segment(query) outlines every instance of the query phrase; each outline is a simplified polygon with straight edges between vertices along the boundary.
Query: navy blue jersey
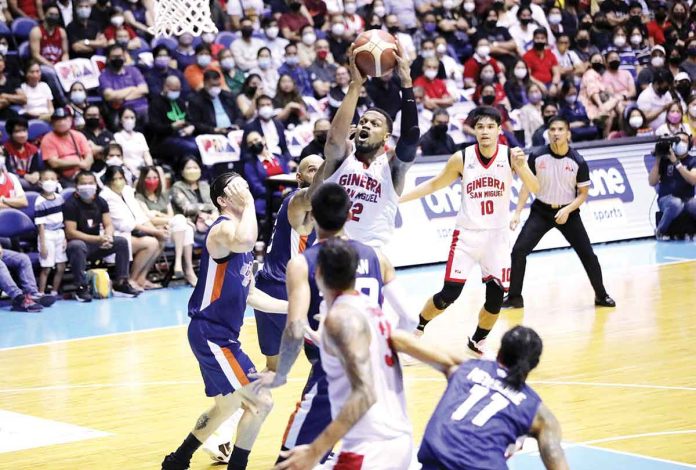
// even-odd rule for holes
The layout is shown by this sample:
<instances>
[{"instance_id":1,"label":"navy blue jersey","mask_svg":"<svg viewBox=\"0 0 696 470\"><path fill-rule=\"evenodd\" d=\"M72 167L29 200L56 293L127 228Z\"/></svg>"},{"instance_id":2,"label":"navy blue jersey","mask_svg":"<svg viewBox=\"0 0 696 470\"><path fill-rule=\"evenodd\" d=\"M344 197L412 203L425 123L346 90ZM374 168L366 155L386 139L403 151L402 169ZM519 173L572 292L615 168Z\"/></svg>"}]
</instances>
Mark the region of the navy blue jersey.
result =
<instances>
[{"instance_id":1,"label":"navy blue jersey","mask_svg":"<svg viewBox=\"0 0 696 470\"><path fill-rule=\"evenodd\" d=\"M297 191L296 190L284 199L278 212L269 246L264 261L263 269L257 273L257 276L266 280L273 281L284 284L286 279L286 270L288 261L297 254L304 252L307 246L311 246L314 242L315 236L314 230L307 236L301 235L291 227L288 217L288 208L290 201Z\"/></svg>"},{"instance_id":2,"label":"navy blue jersey","mask_svg":"<svg viewBox=\"0 0 696 470\"><path fill-rule=\"evenodd\" d=\"M443 468L452 469L507 469L505 455L506 449L520 437L528 434L541 402L540 398L527 384L519 390L508 387L503 380L507 372L494 361L484 360L471 360L462 364L448 379L448 385L426 428L418 459L425 463L436 464Z\"/></svg>"},{"instance_id":3,"label":"navy blue jersey","mask_svg":"<svg viewBox=\"0 0 696 470\"><path fill-rule=\"evenodd\" d=\"M356 276L356 289L366 295L372 300L381 306L383 301L382 291L383 283L380 262L377 254L374 248L354 240L348 240L358 253L359 261ZM308 318L309 326L316 331L319 325L318 321L314 318L319 312L319 307L322 301L322 297L315 281L315 274L316 270L318 253L322 243L320 242L308 248L303 254L308 264L308 281L310 286L311 296L310 305L308 311Z\"/></svg>"},{"instance_id":4,"label":"navy blue jersey","mask_svg":"<svg viewBox=\"0 0 696 470\"><path fill-rule=\"evenodd\" d=\"M252 253L233 253L222 259L213 259L208 252L205 243L200 264L199 280L190 298L188 306L188 313L191 318L203 319L218 324L227 328L234 334L234 340L238 337L243 321L252 273L253 257ZM211 227L211 228L228 218L220 216Z\"/></svg>"}]
</instances>

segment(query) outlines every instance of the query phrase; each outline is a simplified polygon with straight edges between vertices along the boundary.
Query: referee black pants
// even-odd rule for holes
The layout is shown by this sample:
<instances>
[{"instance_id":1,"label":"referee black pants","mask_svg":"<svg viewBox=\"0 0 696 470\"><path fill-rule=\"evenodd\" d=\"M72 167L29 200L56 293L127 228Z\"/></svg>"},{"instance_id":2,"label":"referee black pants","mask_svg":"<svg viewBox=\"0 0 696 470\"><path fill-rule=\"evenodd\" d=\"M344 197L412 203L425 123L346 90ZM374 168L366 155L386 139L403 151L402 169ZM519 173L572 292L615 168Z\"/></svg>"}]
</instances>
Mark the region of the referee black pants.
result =
<instances>
[{"instance_id":1,"label":"referee black pants","mask_svg":"<svg viewBox=\"0 0 696 470\"><path fill-rule=\"evenodd\" d=\"M513 248L511 256L511 271L509 297L512 298L521 296L522 289L526 266L526 258L536 246L544 235L552 229L557 228L575 251L579 257L588 276L597 297L602 298L607 295L603 283L601 268L598 259L593 250L588 236L581 219L579 210L575 210L570 214L566 223L561 225L557 224L554 218L559 209L554 209L550 206L535 199L532 205L529 217L522 228Z\"/></svg>"}]
</instances>

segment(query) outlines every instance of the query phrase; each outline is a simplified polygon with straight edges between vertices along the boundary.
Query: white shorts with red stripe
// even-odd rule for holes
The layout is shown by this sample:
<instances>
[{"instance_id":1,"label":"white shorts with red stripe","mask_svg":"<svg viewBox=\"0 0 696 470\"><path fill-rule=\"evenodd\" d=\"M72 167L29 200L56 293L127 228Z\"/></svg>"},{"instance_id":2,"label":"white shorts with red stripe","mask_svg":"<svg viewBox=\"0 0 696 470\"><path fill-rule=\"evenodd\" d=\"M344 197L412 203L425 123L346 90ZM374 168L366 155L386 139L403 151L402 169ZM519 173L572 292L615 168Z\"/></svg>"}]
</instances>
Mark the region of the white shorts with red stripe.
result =
<instances>
[{"instance_id":1,"label":"white shorts with red stripe","mask_svg":"<svg viewBox=\"0 0 696 470\"><path fill-rule=\"evenodd\" d=\"M472 230L456 227L453 233L449 256L446 267L445 280L449 282L464 283L473 267L478 264L481 269L483 283L495 278L507 292L509 286L511 261L510 232L507 228L490 230Z\"/></svg>"},{"instance_id":2,"label":"white shorts with red stripe","mask_svg":"<svg viewBox=\"0 0 696 470\"><path fill-rule=\"evenodd\" d=\"M344 442L340 453L332 468L334 470L407 470L411 468L420 468L414 458L412 437L409 433L394 439L377 441L373 440L354 443Z\"/></svg>"}]
</instances>

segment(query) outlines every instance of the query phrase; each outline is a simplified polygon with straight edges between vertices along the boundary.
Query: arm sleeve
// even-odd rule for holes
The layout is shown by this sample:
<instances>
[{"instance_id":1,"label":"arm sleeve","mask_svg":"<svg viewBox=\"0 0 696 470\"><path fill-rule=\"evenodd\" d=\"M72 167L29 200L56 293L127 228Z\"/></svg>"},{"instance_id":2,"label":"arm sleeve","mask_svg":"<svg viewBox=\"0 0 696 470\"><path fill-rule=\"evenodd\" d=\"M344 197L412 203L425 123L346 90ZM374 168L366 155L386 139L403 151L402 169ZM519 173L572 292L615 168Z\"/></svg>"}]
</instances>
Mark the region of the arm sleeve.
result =
<instances>
[{"instance_id":1,"label":"arm sleeve","mask_svg":"<svg viewBox=\"0 0 696 470\"><path fill-rule=\"evenodd\" d=\"M587 164L584 160L579 161L579 166L577 175L576 179L578 187L588 186L591 184L589 174L589 168Z\"/></svg>"},{"instance_id":2,"label":"arm sleeve","mask_svg":"<svg viewBox=\"0 0 696 470\"><path fill-rule=\"evenodd\" d=\"M398 159L404 162L412 162L416 156L417 147L420 136L420 130L418 126L418 114L415 99L412 88L402 88L401 92L402 96L401 101L401 134L396 147L395 152Z\"/></svg>"},{"instance_id":3,"label":"arm sleeve","mask_svg":"<svg viewBox=\"0 0 696 470\"><path fill-rule=\"evenodd\" d=\"M531 152L528 161L528 165L532 173L536 175L535 161L537 156L537 152Z\"/></svg>"}]
</instances>

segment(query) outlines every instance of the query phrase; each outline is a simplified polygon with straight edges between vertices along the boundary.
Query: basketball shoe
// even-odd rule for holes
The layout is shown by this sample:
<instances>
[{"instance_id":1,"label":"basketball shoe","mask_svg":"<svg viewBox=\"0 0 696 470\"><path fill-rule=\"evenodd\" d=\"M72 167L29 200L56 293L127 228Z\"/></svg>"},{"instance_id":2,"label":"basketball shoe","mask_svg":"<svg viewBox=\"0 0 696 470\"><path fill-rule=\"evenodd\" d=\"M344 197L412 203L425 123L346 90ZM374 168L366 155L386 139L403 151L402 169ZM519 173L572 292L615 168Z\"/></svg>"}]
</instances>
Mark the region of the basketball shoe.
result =
<instances>
[{"instance_id":1,"label":"basketball shoe","mask_svg":"<svg viewBox=\"0 0 696 470\"><path fill-rule=\"evenodd\" d=\"M216 431L203 443L201 447L210 457L213 461L221 463L229 463L232 447L232 442L236 433L237 427L245 410L240 407L233 415L220 425Z\"/></svg>"}]
</instances>

